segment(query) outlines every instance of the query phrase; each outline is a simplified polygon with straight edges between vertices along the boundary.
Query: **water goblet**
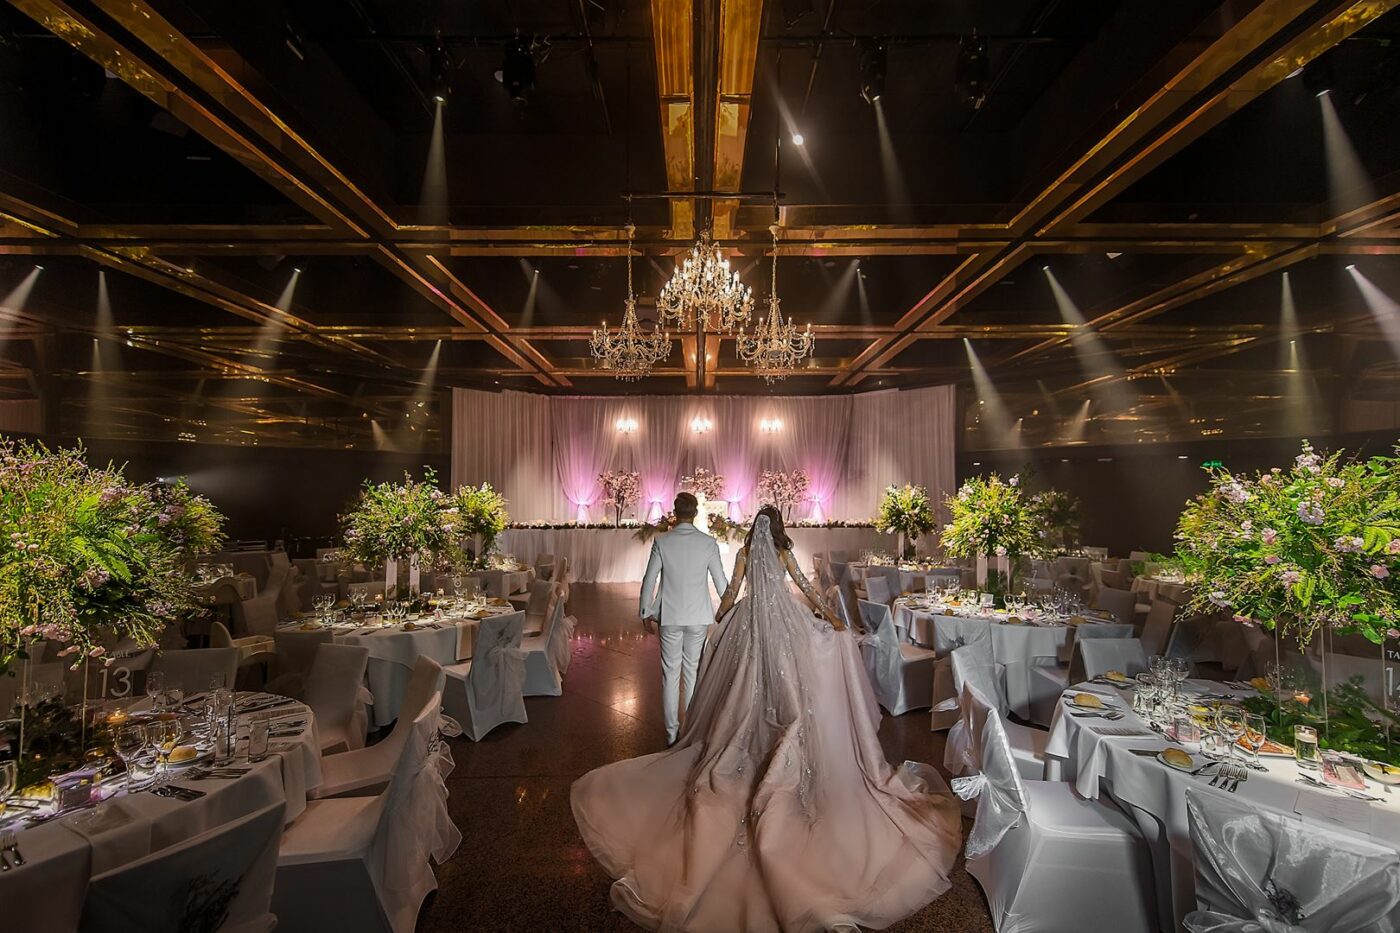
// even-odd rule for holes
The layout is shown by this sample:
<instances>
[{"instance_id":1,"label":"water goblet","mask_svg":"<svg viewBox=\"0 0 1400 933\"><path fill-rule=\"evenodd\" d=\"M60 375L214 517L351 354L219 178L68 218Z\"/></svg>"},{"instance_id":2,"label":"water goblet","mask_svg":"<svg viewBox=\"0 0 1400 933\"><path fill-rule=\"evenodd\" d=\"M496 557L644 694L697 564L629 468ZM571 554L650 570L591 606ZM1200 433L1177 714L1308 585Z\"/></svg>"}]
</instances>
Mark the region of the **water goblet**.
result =
<instances>
[{"instance_id":1,"label":"water goblet","mask_svg":"<svg viewBox=\"0 0 1400 933\"><path fill-rule=\"evenodd\" d=\"M1245 712L1240 708L1226 705L1221 707L1217 713L1217 727L1222 736L1227 741L1226 752L1227 759L1233 760L1234 756L1235 745L1245 732L1246 726Z\"/></svg>"},{"instance_id":2,"label":"water goblet","mask_svg":"<svg viewBox=\"0 0 1400 933\"><path fill-rule=\"evenodd\" d=\"M140 789L154 776L154 750L149 741L144 726L131 724L117 730L113 740L113 750L124 765L126 772L125 786L128 793Z\"/></svg>"},{"instance_id":3,"label":"water goblet","mask_svg":"<svg viewBox=\"0 0 1400 933\"><path fill-rule=\"evenodd\" d=\"M1265 718L1261 714L1247 713L1245 717L1245 723L1244 742L1251 752L1252 762L1251 767L1257 770L1264 770L1260 762L1260 752L1267 739Z\"/></svg>"},{"instance_id":4,"label":"water goblet","mask_svg":"<svg viewBox=\"0 0 1400 933\"><path fill-rule=\"evenodd\" d=\"M164 700L165 674L161 671L147 671L146 676L146 692L151 701L151 709L158 712L163 708Z\"/></svg>"}]
</instances>

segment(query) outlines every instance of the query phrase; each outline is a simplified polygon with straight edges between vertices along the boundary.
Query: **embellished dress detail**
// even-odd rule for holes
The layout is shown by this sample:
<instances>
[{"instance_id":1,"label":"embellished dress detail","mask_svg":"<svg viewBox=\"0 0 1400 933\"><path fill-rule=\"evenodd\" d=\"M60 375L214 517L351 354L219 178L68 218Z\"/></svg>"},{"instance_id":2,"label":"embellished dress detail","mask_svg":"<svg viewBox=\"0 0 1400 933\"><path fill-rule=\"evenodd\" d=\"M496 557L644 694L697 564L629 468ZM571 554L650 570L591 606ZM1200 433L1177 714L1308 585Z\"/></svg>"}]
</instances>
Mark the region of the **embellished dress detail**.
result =
<instances>
[{"instance_id":1,"label":"embellished dress detail","mask_svg":"<svg viewBox=\"0 0 1400 933\"><path fill-rule=\"evenodd\" d=\"M708 647L685 726L676 745L667 751L605 766L581 777L571 789L574 816L591 851L613 878L612 903L637 923L652 930L725 933L883 928L926 905L949 887L948 874L961 843L959 807L933 769L910 762L896 770L886 762L877 737L880 715L853 636L818 619L789 591L784 564L804 591L817 597L788 554L775 550L766 517L760 517L743 573L748 591Z\"/></svg>"}]
</instances>

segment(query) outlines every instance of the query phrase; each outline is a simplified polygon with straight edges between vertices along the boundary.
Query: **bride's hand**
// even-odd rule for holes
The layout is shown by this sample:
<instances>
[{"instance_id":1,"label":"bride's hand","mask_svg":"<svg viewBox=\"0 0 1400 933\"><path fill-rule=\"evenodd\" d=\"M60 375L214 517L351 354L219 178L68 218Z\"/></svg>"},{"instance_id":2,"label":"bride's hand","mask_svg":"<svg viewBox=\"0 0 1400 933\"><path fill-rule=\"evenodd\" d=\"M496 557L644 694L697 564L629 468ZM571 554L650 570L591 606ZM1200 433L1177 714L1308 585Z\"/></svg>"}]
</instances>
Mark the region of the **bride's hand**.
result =
<instances>
[{"instance_id":1,"label":"bride's hand","mask_svg":"<svg viewBox=\"0 0 1400 933\"><path fill-rule=\"evenodd\" d=\"M845 624L835 613L827 611L822 613L822 617L837 631L841 631L845 629Z\"/></svg>"}]
</instances>

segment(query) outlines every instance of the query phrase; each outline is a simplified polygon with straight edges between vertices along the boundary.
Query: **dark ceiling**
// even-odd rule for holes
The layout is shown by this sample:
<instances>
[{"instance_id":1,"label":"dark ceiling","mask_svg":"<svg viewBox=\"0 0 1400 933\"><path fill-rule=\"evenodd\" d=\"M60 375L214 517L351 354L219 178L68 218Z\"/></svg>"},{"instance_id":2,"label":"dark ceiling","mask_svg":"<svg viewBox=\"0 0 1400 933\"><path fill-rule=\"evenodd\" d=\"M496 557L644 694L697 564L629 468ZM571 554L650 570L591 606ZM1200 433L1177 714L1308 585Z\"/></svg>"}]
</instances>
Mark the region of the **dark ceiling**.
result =
<instances>
[{"instance_id":1,"label":"dark ceiling","mask_svg":"<svg viewBox=\"0 0 1400 933\"><path fill-rule=\"evenodd\" d=\"M1000 0L997 4L916 0L474 0L244 0L14 0L0 9L0 401L32 402L44 431L56 434L317 446L440 445L448 385L568 393L839 393L952 382L965 386L968 446L1142 442L1206 436L1337 432L1397 424L1400 291L1400 0L1355 2L1143 0ZM757 296L768 293L776 191L782 309L818 331L811 366L773 387L751 376L723 335L679 335L671 357L640 383L620 383L595 367L587 347L591 328L619 318L626 291L626 223L637 225L633 273L644 319L679 253L709 224ZM513 46L528 48L535 83L515 102L498 76ZM975 40L985 43L988 67L980 106L970 101L960 57ZM861 97L862 62L884 49L884 89L874 106ZM439 118L435 80L451 89Z\"/></svg>"}]
</instances>

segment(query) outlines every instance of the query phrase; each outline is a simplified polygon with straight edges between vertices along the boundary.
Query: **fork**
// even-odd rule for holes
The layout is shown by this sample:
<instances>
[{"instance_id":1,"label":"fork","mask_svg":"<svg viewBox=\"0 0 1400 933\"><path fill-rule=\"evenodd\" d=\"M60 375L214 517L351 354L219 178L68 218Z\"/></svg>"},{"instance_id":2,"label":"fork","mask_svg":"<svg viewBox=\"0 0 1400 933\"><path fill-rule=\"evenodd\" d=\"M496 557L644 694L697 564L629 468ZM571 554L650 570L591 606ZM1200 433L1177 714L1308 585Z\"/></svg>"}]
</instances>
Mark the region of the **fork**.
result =
<instances>
[{"instance_id":1,"label":"fork","mask_svg":"<svg viewBox=\"0 0 1400 933\"><path fill-rule=\"evenodd\" d=\"M1075 712L1070 714L1077 718L1101 718L1112 721L1123 718L1124 713L1118 712L1095 713L1087 712Z\"/></svg>"},{"instance_id":2,"label":"fork","mask_svg":"<svg viewBox=\"0 0 1400 933\"><path fill-rule=\"evenodd\" d=\"M1244 768L1240 768L1239 773L1229 789L1231 793L1235 793L1240 784L1248 781L1250 774L1249 770Z\"/></svg>"},{"instance_id":3,"label":"fork","mask_svg":"<svg viewBox=\"0 0 1400 933\"><path fill-rule=\"evenodd\" d=\"M16 833L12 830L6 830L0 833L0 851L7 851L12 857L16 867L21 866L25 864L25 860L18 846Z\"/></svg>"}]
</instances>

